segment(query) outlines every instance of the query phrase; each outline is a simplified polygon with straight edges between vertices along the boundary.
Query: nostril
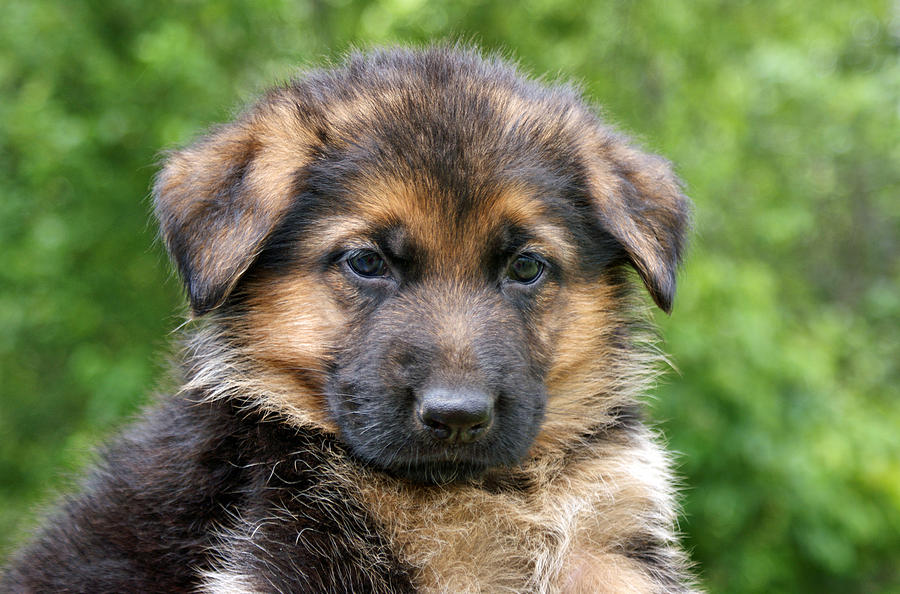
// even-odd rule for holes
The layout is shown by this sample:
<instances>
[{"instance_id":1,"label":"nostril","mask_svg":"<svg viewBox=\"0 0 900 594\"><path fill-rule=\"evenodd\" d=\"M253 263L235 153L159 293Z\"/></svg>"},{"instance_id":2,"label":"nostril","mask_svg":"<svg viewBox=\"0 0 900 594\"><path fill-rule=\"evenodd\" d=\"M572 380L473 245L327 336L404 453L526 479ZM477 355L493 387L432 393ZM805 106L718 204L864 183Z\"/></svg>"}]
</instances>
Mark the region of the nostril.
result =
<instances>
[{"instance_id":1,"label":"nostril","mask_svg":"<svg viewBox=\"0 0 900 594\"><path fill-rule=\"evenodd\" d=\"M459 437L460 441L467 443L477 440L486 432L490 425L490 421L487 421L468 428L465 430L460 432Z\"/></svg>"},{"instance_id":2,"label":"nostril","mask_svg":"<svg viewBox=\"0 0 900 594\"><path fill-rule=\"evenodd\" d=\"M454 431L448 426L435 420L422 418L423 423L432 433L435 438L442 440L449 439Z\"/></svg>"},{"instance_id":3,"label":"nostril","mask_svg":"<svg viewBox=\"0 0 900 594\"><path fill-rule=\"evenodd\" d=\"M461 390L442 388L429 388L422 392L417 412L420 421L436 439L468 443L477 440L485 434L492 423L493 411L493 398L488 394L479 390Z\"/></svg>"}]
</instances>

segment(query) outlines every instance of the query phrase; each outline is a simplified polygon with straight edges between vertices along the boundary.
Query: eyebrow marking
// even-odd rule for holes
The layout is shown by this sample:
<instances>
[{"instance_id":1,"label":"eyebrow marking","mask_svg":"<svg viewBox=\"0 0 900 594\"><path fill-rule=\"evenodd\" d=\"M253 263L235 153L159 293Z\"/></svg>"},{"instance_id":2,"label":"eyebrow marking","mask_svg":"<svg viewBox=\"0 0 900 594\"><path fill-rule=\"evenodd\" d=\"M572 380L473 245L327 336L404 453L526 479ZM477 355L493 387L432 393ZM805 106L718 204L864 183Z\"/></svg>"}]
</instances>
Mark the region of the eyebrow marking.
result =
<instances>
[{"instance_id":1,"label":"eyebrow marking","mask_svg":"<svg viewBox=\"0 0 900 594\"><path fill-rule=\"evenodd\" d=\"M320 219L305 233L302 241L312 257L320 261L332 261L337 254L352 249L376 249L389 259L463 275L472 274L471 267L481 265L486 255L490 261L511 257L517 251L531 251L556 267L571 268L576 265L577 251L562 213L556 212L542 198L542 189L520 182L496 189L459 217L449 216L445 207L454 197L441 188L430 190L426 177L412 182L385 176L371 176L357 179L346 190L352 199L344 202L341 210ZM493 240L505 227L514 228L515 242ZM499 251L492 256L484 252L491 249Z\"/></svg>"}]
</instances>

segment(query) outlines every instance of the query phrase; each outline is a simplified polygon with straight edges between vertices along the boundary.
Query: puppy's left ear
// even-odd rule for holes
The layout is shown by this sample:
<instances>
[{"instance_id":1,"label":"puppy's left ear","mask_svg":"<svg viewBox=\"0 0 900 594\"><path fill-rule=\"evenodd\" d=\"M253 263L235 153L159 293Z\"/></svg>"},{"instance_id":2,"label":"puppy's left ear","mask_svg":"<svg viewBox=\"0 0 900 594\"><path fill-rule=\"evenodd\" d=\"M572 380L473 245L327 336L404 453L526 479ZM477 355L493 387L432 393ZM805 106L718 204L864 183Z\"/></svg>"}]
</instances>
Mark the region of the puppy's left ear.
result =
<instances>
[{"instance_id":1,"label":"puppy's left ear","mask_svg":"<svg viewBox=\"0 0 900 594\"><path fill-rule=\"evenodd\" d=\"M637 150L625 139L613 133L604 131L603 135L591 149L587 158L588 184L594 205L603 225L624 248L656 304L667 313L671 312L676 286L676 272L682 258L690 216L690 200L682 193L680 182L665 159Z\"/></svg>"}]
</instances>

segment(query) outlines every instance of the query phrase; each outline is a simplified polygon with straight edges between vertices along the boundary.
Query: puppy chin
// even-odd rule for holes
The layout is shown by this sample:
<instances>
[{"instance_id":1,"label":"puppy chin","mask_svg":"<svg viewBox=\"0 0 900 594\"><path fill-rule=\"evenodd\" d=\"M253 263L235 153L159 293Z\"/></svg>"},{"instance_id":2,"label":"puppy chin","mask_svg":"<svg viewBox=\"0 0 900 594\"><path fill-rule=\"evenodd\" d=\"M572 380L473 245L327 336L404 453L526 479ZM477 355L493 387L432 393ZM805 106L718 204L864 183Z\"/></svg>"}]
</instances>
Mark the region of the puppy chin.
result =
<instances>
[{"instance_id":1,"label":"puppy chin","mask_svg":"<svg viewBox=\"0 0 900 594\"><path fill-rule=\"evenodd\" d=\"M488 470L489 466L472 463L445 462L435 462L431 463L419 463L399 464L384 470L388 475L424 485L441 485L460 484L470 482L479 478Z\"/></svg>"}]
</instances>

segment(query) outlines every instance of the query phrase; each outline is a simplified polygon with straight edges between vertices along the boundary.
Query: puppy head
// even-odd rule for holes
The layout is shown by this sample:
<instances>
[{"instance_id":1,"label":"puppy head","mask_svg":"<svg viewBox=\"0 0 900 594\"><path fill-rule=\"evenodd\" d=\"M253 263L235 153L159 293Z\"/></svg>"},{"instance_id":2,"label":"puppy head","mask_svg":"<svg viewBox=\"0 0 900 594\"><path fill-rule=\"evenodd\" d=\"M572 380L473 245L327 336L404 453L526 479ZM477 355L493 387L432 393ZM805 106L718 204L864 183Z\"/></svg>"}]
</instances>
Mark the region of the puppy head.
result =
<instances>
[{"instance_id":1,"label":"puppy head","mask_svg":"<svg viewBox=\"0 0 900 594\"><path fill-rule=\"evenodd\" d=\"M518 76L509 66L463 51L439 48L422 51L395 50L351 57L343 68L315 73L271 93L238 120L170 158L155 186L156 209L166 244L183 277L195 316L210 313L230 351L252 361L251 371L269 385L246 396L291 422L315 424L336 432L360 461L415 480L445 482L521 461L540 438L555 410L564 412L551 432L583 431L615 405L608 386L597 385L598 371L615 369L625 336L623 265L632 264L660 308L670 311L687 219L687 202L666 163L643 153L604 127L574 93L562 88L546 88Z\"/></svg>"}]
</instances>

